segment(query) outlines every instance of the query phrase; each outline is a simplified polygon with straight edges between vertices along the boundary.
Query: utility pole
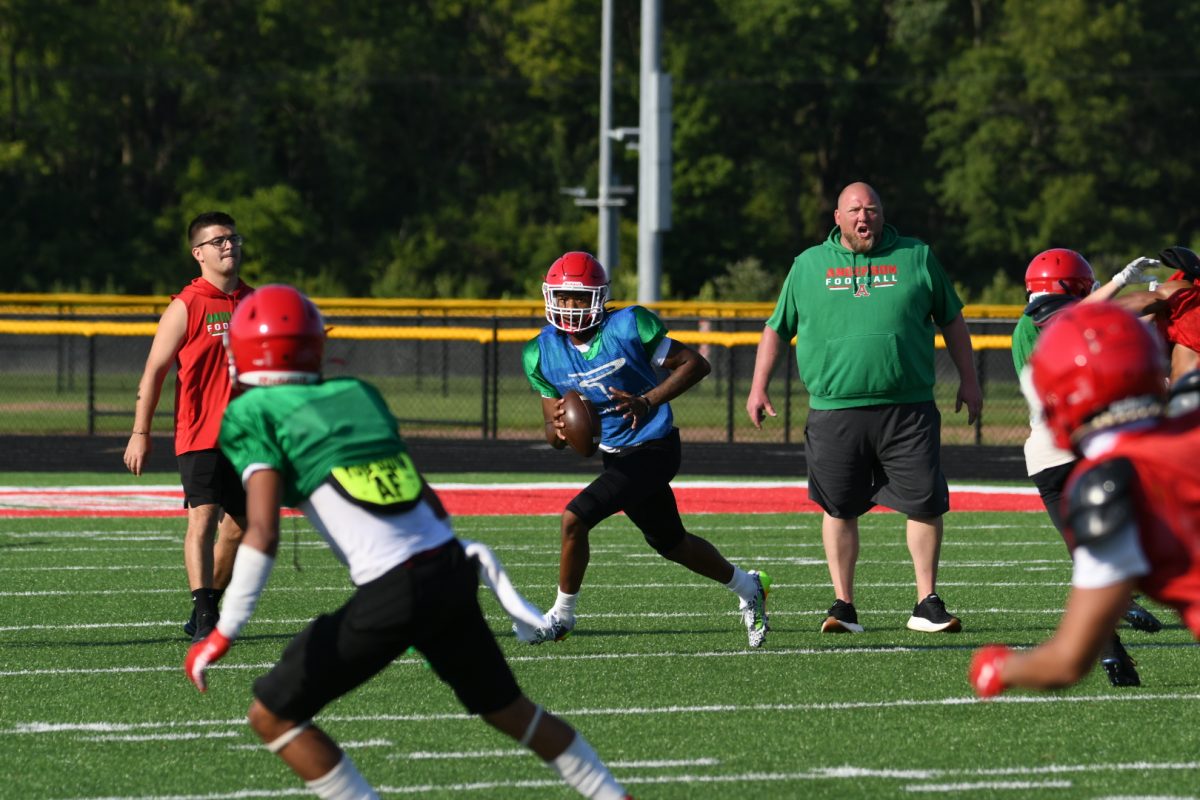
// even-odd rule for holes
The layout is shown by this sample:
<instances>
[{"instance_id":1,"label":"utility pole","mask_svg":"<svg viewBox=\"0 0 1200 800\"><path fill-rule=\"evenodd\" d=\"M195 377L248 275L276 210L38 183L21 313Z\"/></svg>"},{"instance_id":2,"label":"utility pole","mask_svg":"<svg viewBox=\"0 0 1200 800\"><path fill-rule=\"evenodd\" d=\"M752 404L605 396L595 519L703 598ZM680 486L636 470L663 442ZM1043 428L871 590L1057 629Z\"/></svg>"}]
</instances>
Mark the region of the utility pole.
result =
<instances>
[{"instance_id":1,"label":"utility pole","mask_svg":"<svg viewBox=\"0 0 1200 800\"><path fill-rule=\"evenodd\" d=\"M612 138L623 139L630 129L624 128L614 131L611 127L613 54L612 40L613 18L612 0L603 0L602 10L601 63L599 130L599 172L597 197L593 199L578 196L578 190L571 188L563 189L565 193L577 195L574 201L577 206L595 206L598 211L598 246L596 256L612 277L619 263L619 208L627 204L625 199L614 195L630 193L631 187L613 186L612 165Z\"/></svg>"},{"instance_id":2,"label":"utility pole","mask_svg":"<svg viewBox=\"0 0 1200 800\"><path fill-rule=\"evenodd\" d=\"M660 71L661 47L661 0L642 0L639 136L638 223L638 300L641 304L661 300L662 252L662 233L671 229L671 195L672 87L670 75Z\"/></svg>"}]
</instances>

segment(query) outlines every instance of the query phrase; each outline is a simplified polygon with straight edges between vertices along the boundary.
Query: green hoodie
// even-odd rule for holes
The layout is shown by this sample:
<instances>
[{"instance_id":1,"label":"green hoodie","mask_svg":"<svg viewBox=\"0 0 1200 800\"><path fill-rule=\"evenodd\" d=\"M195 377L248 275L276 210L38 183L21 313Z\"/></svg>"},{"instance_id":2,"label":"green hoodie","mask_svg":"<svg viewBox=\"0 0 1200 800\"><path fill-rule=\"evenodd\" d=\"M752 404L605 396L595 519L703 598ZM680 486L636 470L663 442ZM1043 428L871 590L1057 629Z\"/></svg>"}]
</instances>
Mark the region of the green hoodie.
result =
<instances>
[{"instance_id":1,"label":"green hoodie","mask_svg":"<svg viewBox=\"0 0 1200 800\"><path fill-rule=\"evenodd\" d=\"M774 313L766 323L786 341L797 336L796 356L799 373L810 394L810 408L823 410L929 401L934 396L934 330L955 320L963 306L938 260L927 245L914 238L900 236L894 227L884 224L880 242L867 254L857 254L842 246L840 231L836 226L824 242L797 255L785 281Z\"/></svg>"}]
</instances>

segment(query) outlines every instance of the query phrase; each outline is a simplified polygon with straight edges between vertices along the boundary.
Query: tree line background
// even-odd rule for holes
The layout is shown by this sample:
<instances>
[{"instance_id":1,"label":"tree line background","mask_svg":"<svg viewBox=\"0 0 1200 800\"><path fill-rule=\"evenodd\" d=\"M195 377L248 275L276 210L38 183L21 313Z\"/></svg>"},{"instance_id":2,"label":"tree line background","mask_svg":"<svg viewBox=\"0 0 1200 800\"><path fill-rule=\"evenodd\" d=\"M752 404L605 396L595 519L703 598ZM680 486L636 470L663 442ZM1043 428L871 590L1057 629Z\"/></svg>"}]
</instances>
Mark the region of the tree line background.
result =
<instances>
[{"instance_id":1,"label":"tree line background","mask_svg":"<svg viewBox=\"0 0 1200 800\"><path fill-rule=\"evenodd\" d=\"M233 213L246 237L244 276L253 283L284 279L323 296L535 297L548 264L566 249L596 249L596 213L574 205L562 187L596 188L601 4L594 0L0 0L0 231L5 259L0 291L171 292L195 275L183 231L193 214L218 207ZM1013 302L1028 258L1050 245L1077 248L1104 274L1167 245L1200 243L1199 67L1200 3L1147 0L663 0L663 67L674 79L673 227L664 240L664 297L772 300L793 255L827 235L838 190L851 180L868 180L881 192L889 222L930 242L959 285L976 301ZM615 0L614 127L638 124L639 0ZM636 197L622 216L615 298L635 296ZM622 183L636 183L636 154L615 145L613 165Z\"/></svg>"}]
</instances>

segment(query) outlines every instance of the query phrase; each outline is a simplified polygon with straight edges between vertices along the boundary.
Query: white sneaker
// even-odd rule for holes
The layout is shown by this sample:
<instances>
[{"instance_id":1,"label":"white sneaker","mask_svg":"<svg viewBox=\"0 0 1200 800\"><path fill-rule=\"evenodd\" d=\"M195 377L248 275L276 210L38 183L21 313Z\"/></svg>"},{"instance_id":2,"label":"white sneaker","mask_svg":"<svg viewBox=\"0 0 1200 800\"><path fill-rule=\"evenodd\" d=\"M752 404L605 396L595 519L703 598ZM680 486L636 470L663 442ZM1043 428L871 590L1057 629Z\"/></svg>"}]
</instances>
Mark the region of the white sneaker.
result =
<instances>
[{"instance_id":1,"label":"white sneaker","mask_svg":"<svg viewBox=\"0 0 1200 800\"><path fill-rule=\"evenodd\" d=\"M544 620L544 626L535 629L532 637L527 643L534 645L552 641L556 642L561 641L569 636L575 625L575 618L560 618L552 611L546 614Z\"/></svg>"},{"instance_id":2,"label":"white sneaker","mask_svg":"<svg viewBox=\"0 0 1200 800\"><path fill-rule=\"evenodd\" d=\"M769 630L769 623L767 611L767 598L771 584L771 579L765 572L749 571L755 582L757 589L754 599L748 602L744 601L741 607L742 618L747 630L749 646L753 648L761 647L765 643L766 635Z\"/></svg>"}]
</instances>

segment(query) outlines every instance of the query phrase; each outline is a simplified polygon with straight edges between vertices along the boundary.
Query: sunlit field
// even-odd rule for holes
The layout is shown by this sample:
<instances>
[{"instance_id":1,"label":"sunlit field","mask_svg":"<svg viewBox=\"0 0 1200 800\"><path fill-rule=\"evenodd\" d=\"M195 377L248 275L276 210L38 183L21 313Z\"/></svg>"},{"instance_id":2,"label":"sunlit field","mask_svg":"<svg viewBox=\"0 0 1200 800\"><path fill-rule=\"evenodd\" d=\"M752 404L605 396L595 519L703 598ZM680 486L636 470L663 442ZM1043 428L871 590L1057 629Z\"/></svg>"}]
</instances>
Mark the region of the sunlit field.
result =
<instances>
[{"instance_id":1,"label":"sunlit field","mask_svg":"<svg viewBox=\"0 0 1200 800\"><path fill-rule=\"evenodd\" d=\"M749 651L732 593L656 556L622 516L596 529L575 633L562 643L532 647L516 642L495 600L482 591L488 619L526 693L582 730L619 778L637 797L869 798L897 796L1097 798L1102 797L1195 797L1200 783L1200 653L1173 613L1156 606L1168 627L1160 633L1121 632L1143 676L1142 688L1113 689L1098 671L1069 691L1043 695L1015 692L987 704L973 700L965 675L972 648L995 640L1031 646L1051 634L1066 596L1069 566L1063 545L1042 513L955 512L948 516L939 591L965 625L962 634L917 634L903 628L916 597L900 517L886 512L865 516L856 602L865 633L851 637L817 633L832 598L815 514L690 515L686 523L742 567L767 570L774 580L767 647ZM336 607L352 591L346 574L303 520L285 520L280 557L257 613L226 659L211 670L208 695L198 694L181 672L188 641L180 629L188 610L180 518L0 518L0 764L4 798L248 798L304 795L303 784L259 744L244 721L252 681L270 667L290 637L316 614ZM385 796L508 798L575 796L536 758L463 712L418 656L407 656L358 691L328 707L317 721L350 751L365 776ZM553 601L559 548L555 516L458 516L457 532L492 545L527 598L545 608Z\"/></svg>"}]
</instances>

